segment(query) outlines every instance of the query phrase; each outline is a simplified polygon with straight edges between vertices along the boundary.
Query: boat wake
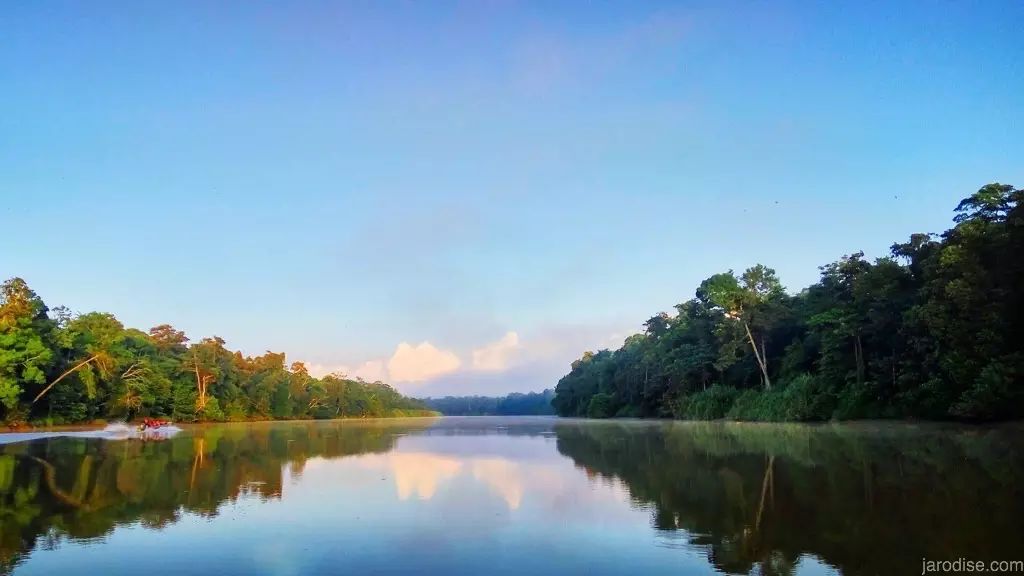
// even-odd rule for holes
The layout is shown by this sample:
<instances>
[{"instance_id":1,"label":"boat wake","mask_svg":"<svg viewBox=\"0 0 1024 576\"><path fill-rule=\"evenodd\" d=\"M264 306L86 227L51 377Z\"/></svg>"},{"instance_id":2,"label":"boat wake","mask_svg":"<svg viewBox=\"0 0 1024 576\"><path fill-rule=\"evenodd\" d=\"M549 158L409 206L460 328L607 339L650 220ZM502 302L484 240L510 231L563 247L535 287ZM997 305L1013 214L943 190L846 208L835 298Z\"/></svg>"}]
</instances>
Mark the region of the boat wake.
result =
<instances>
[{"instance_id":1,"label":"boat wake","mask_svg":"<svg viewBox=\"0 0 1024 576\"><path fill-rule=\"evenodd\" d=\"M141 429L137 426L122 422L110 424L99 430L75 431L34 432L20 433L0 433L0 445L35 440L62 437L87 438L95 438L113 441L119 441L136 439L147 440L160 440L170 438L183 430L179 426L169 425L156 428Z\"/></svg>"}]
</instances>

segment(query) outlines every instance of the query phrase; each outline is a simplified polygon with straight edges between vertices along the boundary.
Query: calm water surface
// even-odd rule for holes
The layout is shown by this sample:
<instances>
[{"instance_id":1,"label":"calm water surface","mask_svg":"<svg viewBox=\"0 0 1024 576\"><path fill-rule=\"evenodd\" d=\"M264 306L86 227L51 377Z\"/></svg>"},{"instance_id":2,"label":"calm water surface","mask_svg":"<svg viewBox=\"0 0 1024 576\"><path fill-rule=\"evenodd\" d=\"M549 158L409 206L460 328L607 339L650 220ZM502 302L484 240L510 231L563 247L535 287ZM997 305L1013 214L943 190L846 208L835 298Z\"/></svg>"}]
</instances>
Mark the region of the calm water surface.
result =
<instances>
[{"instance_id":1,"label":"calm water surface","mask_svg":"<svg viewBox=\"0 0 1024 576\"><path fill-rule=\"evenodd\" d=\"M66 437L0 444L0 574L69 574L282 575L356 573L389 574L712 574L716 573L809 574L921 574L921 558L1022 559L1024 455L1021 425L981 428L899 424L803 425L579 421L548 418L444 418L372 421L232 424L188 428L169 440L151 441Z\"/></svg>"}]
</instances>

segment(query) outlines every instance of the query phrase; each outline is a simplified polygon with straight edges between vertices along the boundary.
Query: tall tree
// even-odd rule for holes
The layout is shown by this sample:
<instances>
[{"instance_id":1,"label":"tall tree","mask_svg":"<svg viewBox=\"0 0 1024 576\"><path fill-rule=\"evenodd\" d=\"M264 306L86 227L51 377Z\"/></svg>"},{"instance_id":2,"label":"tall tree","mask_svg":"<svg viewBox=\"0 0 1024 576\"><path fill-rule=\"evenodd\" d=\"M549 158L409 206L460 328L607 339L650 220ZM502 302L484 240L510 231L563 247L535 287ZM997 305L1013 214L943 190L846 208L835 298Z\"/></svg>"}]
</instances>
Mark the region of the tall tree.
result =
<instances>
[{"instance_id":1,"label":"tall tree","mask_svg":"<svg viewBox=\"0 0 1024 576\"><path fill-rule=\"evenodd\" d=\"M746 270L739 279L730 271L726 273L714 275L703 282L698 290L698 299L720 309L725 318L738 322L743 328L760 371L765 390L771 388L766 347L767 334L776 311L778 301L784 294L784 290L773 269L758 264ZM756 336L750 327L760 328L760 334Z\"/></svg>"},{"instance_id":2,"label":"tall tree","mask_svg":"<svg viewBox=\"0 0 1024 576\"><path fill-rule=\"evenodd\" d=\"M0 404L6 412L16 409L25 385L45 384L46 375L53 362L52 337L55 325L47 316L47 308L40 297L20 278L13 278L0 285Z\"/></svg>"},{"instance_id":3,"label":"tall tree","mask_svg":"<svg viewBox=\"0 0 1024 576\"><path fill-rule=\"evenodd\" d=\"M125 352L121 347L125 337L124 327L112 314L94 313L82 315L70 321L64 330L68 344L66 357L70 367L65 370L34 397L32 402L36 403L55 386L69 376L77 375L88 397L95 396L98 383L110 376L123 358Z\"/></svg>"}]
</instances>

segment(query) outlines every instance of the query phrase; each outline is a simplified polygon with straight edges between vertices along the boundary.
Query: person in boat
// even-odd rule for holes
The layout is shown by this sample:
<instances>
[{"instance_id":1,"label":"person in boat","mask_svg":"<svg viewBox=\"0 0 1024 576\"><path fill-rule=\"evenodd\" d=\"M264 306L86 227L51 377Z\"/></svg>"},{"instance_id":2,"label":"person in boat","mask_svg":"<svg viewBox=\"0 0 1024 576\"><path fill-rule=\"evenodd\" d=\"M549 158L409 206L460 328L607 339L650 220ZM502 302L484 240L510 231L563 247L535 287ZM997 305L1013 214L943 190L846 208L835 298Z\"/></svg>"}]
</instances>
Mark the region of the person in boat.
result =
<instances>
[{"instance_id":1,"label":"person in boat","mask_svg":"<svg viewBox=\"0 0 1024 576\"><path fill-rule=\"evenodd\" d=\"M146 417L148 418L144 418L140 428L144 431L148 429L154 429L169 425L170 423L169 421L157 419L150 418Z\"/></svg>"}]
</instances>

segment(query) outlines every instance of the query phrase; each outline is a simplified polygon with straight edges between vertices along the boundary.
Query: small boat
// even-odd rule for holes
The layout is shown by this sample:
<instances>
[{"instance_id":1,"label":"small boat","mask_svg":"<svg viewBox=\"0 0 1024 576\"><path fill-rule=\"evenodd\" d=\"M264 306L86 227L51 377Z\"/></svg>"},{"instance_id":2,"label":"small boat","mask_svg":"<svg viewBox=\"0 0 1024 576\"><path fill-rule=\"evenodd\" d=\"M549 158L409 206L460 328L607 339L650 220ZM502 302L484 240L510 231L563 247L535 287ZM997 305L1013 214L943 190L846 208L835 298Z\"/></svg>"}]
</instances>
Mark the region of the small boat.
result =
<instances>
[{"instance_id":1,"label":"small boat","mask_svg":"<svg viewBox=\"0 0 1024 576\"><path fill-rule=\"evenodd\" d=\"M155 430L172 425L172 421L149 418L144 418L139 428L140 431L144 432L148 430Z\"/></svg>"}]
</instances>

